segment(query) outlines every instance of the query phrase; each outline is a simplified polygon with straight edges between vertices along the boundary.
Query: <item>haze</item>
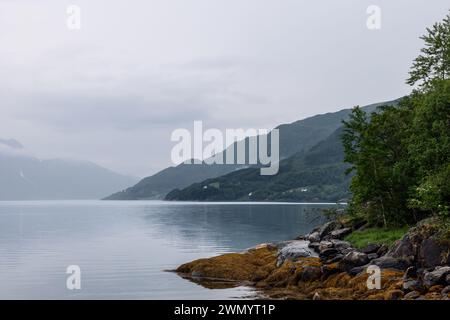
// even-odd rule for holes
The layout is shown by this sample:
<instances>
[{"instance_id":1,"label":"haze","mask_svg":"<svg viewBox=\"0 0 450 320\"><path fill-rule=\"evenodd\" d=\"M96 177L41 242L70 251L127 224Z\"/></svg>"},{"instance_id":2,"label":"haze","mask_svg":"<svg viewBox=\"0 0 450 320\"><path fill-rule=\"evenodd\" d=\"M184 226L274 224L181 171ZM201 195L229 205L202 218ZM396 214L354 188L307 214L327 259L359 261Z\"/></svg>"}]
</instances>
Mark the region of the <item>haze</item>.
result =
<instances>
[{"instance_id":1,"label":"haze","mask_svg":"<svg viewBox=\"0 0 450 320\"><path fill-rule=\"evenodd\" d=\"M394 99L409 93L410 89L404 82L411 63L422 45L420 37L427 27L442 19L448 11L448 0L420 1L355 0L339 1L262 0L212 0L94 1L24 1L2 0L0 4L0 138L19 140L31 154L43 158L64 158L89 160L118 172L143 177L170 165L171 132L178 128L192 129L194 120L202 120L206 128L272 128L282 123L292 122L315 114L336 111L343 108ZM81 7L81 31L69 30L66 25L67 16L66 9L71 3ZM381 30L369 30L366 25L368 6L373 4L382 8Z\"/></svg>"}]
</instances>

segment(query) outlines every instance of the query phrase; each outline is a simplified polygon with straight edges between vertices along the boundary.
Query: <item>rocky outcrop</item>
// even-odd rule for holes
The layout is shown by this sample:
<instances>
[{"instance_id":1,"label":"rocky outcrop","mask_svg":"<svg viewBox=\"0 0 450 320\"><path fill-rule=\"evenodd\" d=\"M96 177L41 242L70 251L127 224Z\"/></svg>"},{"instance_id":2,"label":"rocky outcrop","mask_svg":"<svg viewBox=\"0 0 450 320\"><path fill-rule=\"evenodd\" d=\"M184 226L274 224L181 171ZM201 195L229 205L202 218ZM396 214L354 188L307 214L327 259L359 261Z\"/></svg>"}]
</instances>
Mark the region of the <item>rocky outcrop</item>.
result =
<instances>
[{"instance_id":1,"label":"rocky outcrop","mask_svg":"<svg viewBox=\"0 0 450 320\"><path fill-rule=\"evenodd\" d=\"M295 241L290 241L282 244L278 246L279 250L277 258L277 265L278 267L284 263L284 261L289 260L294 261L301 257L305 257L318 256L313 250L308 247L309 242L301 240L293 240Z\"/></svg>"},{"instance_id":2,"label":"rocky outcrop","mask_svg":"<svg viewBox=\"0 0 450 320\"><path fill-rule=\"evenodd\" d=\"M434 268L441 265L450 265L450 242L440 239L438 231L439 225L440 222L435 218L431 218L422 221L415 227L410 229L408 233L389 250L388 255L394 257L408 260L419 268Z\"/></svg>"},{"instance_id":3,"label":"rocky outcrop","mask_svg":"<svg viewBox=\"0 0 450 320\"><path fill-rule=\"evenodd\" d=\"M400 240L390 248L379 244L371 244L359 250L351 246L349 242L341 240L343 234L347 234L351 228L335 221L329 222L296 240L273 244L264 244L240 253L233 253L207 259L201 259L180 266L176 271L191 280L209 287L220 287L243 284L252 285L261 290L266 297L273 298L316 299L387 299L391 300L404 299L408 300L419 299L450 299L450 266L448 266L448 256L443 255L449 247L434 237L428 222L424 222L413 228ZM381 289L369 289L367 283L369 267L377 266L381 272ZM435 250L429 253L425 252L431 242L426 240L433 240Z\"/></svg>"},{"instance_id":4,"label":"rocky outcrop","mask_svg":"<svg viewBox=\"0 0 450 320\"><path fill-rule=\"evenodd\" d=\"M437 267L432 271L426 271L424 272L423 281L424 285L431 287L437 285L443 285L447 284L446 277L446 276L450 274L450 269L449 265L444 267Z\"/></svg>"}]
</instances>

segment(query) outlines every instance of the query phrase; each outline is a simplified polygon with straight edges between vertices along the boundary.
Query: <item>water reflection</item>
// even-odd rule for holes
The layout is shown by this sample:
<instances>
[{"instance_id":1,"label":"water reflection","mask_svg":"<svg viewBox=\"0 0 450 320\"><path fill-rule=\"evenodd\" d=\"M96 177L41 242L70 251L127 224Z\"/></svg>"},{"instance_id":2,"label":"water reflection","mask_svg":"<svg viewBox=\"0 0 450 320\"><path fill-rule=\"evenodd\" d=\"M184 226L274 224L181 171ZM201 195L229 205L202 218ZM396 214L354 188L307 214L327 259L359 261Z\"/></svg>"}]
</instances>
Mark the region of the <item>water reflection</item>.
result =
<instances>
[{"instance_id":1,"label":"water reflection","mask_svg":"<svg viewBox=\"0 0 450 320\"><path fill-rule=\"evenodd\" d=\"M263 204L207 204L148 202L57 201L51 202L0 202L0 298L38 298L51 299L60 298L181 299L224 299L251 295L251 289L241 287L222 290L209 290L162 270L173 269L184 262L225 252L239 251L263 242L286 240L307 232L324 220L319 210L325 205ZM72 264L80 265L82 272L82 291L70 291L65 288L66 267Z\"/></svg>"}]
</instances>

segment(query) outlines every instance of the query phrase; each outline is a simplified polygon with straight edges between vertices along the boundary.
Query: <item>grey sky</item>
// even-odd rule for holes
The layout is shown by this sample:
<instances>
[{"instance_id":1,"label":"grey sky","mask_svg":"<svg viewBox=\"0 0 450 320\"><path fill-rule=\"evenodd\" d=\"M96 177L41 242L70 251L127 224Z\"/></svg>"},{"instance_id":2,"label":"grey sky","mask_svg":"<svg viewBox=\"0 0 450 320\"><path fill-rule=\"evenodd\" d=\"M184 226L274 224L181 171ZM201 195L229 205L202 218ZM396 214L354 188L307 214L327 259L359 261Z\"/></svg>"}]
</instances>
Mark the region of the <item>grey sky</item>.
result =
<instances>
[{"instance_id":1,"label":"grey sky","mask_svg":"<svg viewBox=\"0 0 450 320\"><path fill-rule=\"evenodd\" d=\"M15 138L36 156L46 158L58 157L90 160L122 173L144 177L170 165L170 132L179 127L192 129L194 120L203 120L206 127L224 128L269 128L319 113L396 98L408 93L410 89L404 82L412 59L417 55L422 43L418 38L428 26L444 17L449 8L448 0L382 0L312 1L290 0L190 0L114 1L92 0L50 1L0 0L0 138ZM382 30L368 30L366 26L366 8L373 3L382 9ZM66 8L70 3L81 7L81 31L69 31L66 26Z\"/></svg>"}]
</instances>

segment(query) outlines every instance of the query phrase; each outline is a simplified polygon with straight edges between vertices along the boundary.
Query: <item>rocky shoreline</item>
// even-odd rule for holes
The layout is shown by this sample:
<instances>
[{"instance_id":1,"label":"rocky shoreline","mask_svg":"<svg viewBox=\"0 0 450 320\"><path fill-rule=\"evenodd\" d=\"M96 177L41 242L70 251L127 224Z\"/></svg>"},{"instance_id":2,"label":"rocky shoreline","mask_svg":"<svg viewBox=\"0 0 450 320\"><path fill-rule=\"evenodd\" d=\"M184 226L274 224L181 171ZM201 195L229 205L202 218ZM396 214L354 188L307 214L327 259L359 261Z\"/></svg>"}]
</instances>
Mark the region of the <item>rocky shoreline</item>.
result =
<instances>
[{"instance_id":1,"label":"rocky shoreline","mask_svg":"<svg viewBox=\"0 0 450 320\"><path fill-rule=\"evenodd\" d=\"M346 235L362 227L349 225L338 221L331 221L315 229L309 234L300 236L295 240L272 244L262 244L241 253L232 253L206 259L200 259L182 265L175 270L181 276L209 288L224 288L241 285L253 286L259 290L264 298L279 299L373 299L381 300L416 299L450 300L450 244L438 236L439 221L428 219L419 223L408 231L405 236L389 248L385 245L371 244L361 249L356 249L349 242L342 240ZM367 284L370 274L367 269L370 265L380 270L381 287L370 289Z\"/></svg>"}]
</instances>

